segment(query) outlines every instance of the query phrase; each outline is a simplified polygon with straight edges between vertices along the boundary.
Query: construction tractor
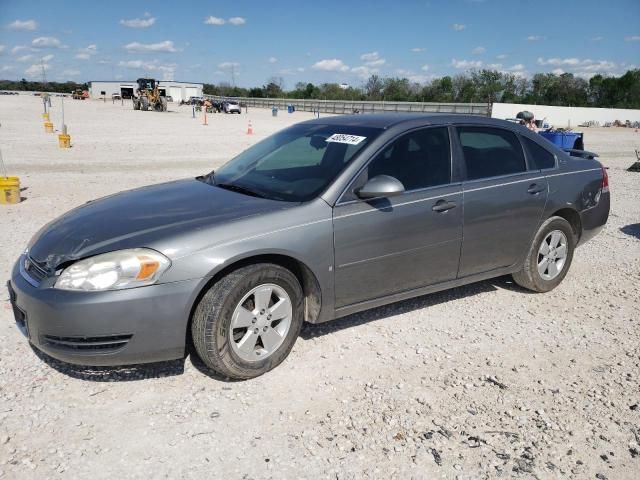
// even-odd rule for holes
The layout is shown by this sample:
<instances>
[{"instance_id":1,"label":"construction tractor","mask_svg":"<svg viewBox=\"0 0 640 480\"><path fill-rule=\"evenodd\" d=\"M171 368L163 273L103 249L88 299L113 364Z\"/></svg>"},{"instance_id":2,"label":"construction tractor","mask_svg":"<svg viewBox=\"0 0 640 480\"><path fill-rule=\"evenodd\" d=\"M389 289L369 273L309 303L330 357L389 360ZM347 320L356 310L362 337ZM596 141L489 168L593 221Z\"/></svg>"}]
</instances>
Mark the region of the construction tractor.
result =
<instances>
[{"instance_id":1,"label":"construction tractor","mask_svg":"<svg viewBox=\"0 0 640 480\"><path fill-rule=\"evenodd\" d=\"M83 91L82 89L75 89L72 93L72 98L78 100L84 100L89 97L89 95L87 91Z\"/></svg>"},{"instance_id":2,"label":"construction tractor","mask_svg":"<svg viewBox=\"0 0 640 480\"><path fill-rule=\"evenodd\" d=\"M167 111L167 101L165 97L160 95L157 81L153 79L139 78L137 81L138 87L135 91L132 97L133 105L134 110L141 110L146 111L151 109L159 112L163 112Z\"/></svg>"}]
</instances>

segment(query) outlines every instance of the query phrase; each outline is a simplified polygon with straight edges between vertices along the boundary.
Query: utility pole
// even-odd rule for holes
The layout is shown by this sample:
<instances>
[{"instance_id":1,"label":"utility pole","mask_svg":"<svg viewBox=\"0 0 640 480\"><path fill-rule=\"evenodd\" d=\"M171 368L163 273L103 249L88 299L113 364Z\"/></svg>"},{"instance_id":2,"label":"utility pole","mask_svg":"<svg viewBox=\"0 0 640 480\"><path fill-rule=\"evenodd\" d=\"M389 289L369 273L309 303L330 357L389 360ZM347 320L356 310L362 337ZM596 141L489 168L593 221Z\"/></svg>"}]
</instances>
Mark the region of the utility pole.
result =
<instances>
[{"instance_id":1,"label":"utility pole","mask_svg":"<svg viewBox=\"0 0 640 480\"><path fill-rule=\"evenodd\" d=\"M43 58L41 58L42 79L43 87L46 85L46 76L44 62Z\"/></svg>"}]
</instances>

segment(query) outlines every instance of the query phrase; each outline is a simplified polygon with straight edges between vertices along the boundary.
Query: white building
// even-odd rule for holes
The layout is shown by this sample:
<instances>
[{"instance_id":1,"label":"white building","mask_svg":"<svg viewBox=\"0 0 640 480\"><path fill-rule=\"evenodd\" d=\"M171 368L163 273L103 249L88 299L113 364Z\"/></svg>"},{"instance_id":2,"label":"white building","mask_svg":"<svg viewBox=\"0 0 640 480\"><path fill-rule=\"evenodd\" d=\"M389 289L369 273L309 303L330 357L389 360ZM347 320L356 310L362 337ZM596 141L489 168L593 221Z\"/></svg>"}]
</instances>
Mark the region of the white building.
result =
<instances>
[{"instance_id":1,"label":"white building","mask_svg":"<svg viewBox=\"0 0 640 480\"><path fill-rule=\"evenodd\" d=\"M130 98L137 87L136 81L89 81L89 93L91 98L98 99L105 97L109 99L115 93L120 95L124 98ZM174 102L179 102L182 100L187 100L191 97L201 97L203 94L203 84L197 83L170 81L159 81L158 85L161 95L166 96L171 96Z\"/></svg>"}]
</instances>

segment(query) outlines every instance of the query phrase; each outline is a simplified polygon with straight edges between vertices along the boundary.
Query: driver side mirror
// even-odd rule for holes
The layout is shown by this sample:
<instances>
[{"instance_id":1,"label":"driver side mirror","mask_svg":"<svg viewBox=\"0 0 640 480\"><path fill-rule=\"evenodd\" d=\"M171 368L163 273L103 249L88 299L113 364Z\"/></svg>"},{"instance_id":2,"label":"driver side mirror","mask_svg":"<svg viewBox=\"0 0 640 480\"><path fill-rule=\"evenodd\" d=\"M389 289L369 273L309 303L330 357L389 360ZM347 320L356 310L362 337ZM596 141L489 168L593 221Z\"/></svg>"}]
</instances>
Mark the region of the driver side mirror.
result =
<instances>
[{"instance_id":1,"label":"driver side mirror","mask_svg":"<svg viewBox=\"0 0 640 480\"><path fill-rule=\"evenodd\" d=\"M388 175L379 175L368 180L364 186L355 192L358 197L362 199L369 199L381 197L389 197L396 196L403 193L405 190L404 186L400 181L393 177Z\"/></svg>"}]
</instances>

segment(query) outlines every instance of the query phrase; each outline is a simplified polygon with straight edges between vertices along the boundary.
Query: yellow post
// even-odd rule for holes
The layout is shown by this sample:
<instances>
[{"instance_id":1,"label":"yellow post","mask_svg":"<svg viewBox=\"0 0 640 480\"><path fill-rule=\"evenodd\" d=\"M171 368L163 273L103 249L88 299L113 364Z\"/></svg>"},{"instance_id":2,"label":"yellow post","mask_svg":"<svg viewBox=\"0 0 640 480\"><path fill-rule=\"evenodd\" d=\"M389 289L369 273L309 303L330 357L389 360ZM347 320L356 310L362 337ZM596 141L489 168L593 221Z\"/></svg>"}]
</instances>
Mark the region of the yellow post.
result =
<instances>
[{"instance_id":1,"label":"yellow post","mask_svg":"<svg viewBox=\"0 0 640 480\"><path fill-rule=\"evenodd\" d=\"M45 113L47 112L43 113L42 112L42 117L45 122L49 122L50 120L49 113Z\"/></svg>"},{"instance_id":2,"label":"yellow post","mask_svg":"<svg viewBox=\"0 0 640 480\"><path fill-rule=\"evenodd\" d=\"M44 124L45 132L49 133L53 133L54 131L52 122L46 121Z\"/></svg>"},{"instance_id":3,"label":"yellow post","mask_svg":"<svg viewBox=\"0 0 640 480\"><path fill-rule=\"evenodd\" d=\"M59 147L62 148L70 148L70 135L62 133L64 134L58 134L59 143Z\"/></svg>"},{"instance_id":4,"label":"yellow post","mask_svg":"<svg viewBox=\"0 0 640 480\"><path fill-rule=\"evenodd\" d=\"M0 204L16 204L20 202L20 182L18 177L0 177Z\"/></svg>"}]
</instances>

